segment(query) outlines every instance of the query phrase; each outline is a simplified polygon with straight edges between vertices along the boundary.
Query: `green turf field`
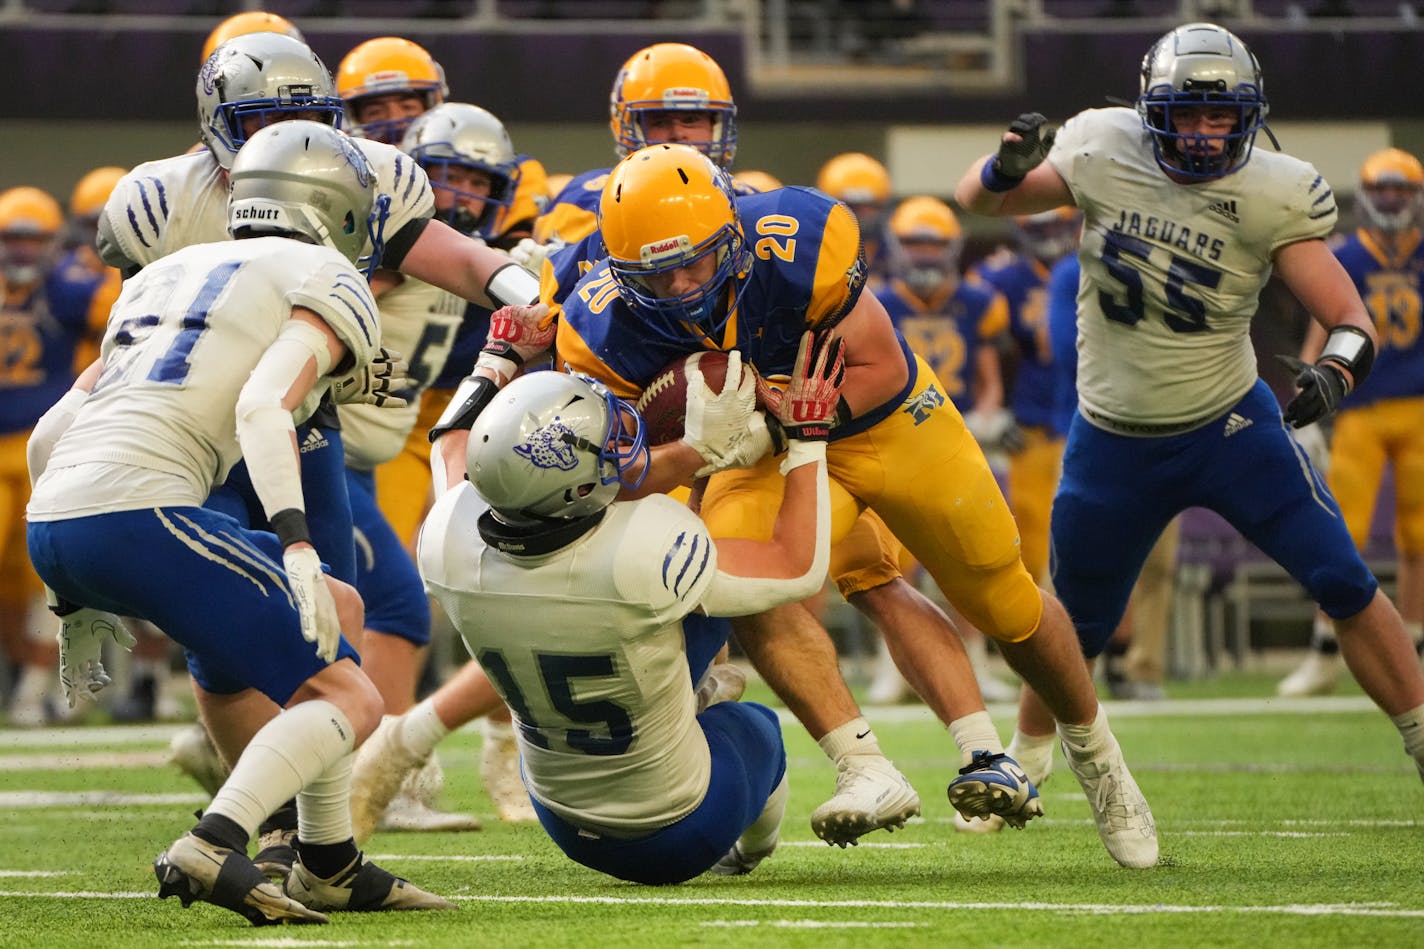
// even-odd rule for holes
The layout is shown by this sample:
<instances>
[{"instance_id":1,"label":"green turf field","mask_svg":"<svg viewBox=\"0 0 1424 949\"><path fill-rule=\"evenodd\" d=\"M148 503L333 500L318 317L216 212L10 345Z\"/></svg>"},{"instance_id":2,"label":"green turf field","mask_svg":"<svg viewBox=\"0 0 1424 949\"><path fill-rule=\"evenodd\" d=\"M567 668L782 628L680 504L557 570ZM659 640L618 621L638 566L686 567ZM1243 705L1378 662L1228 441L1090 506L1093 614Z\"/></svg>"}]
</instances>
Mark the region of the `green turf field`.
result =
<instances>
[{"instance_id":1,"label":"green turf field","mask_svg":"<svg viewBox=\"0 0 1424 949\"><path fill-rule=\"evenodd\" d=\"M480 813L486 830L470 834L378 834L366 848L384 866L459 903L458 912L420 915L334 915L331 926L257 930L236 915L201 903L184 912L176 900L158 901L149 861L188 826L202 795L162 759L171 726L0 732L0 946L47 947L210 946L619 947L660 946L1247 946L1424 947L1424 789L1392 726L1359 695L1288 702L1266 699L1274 679L1237 677L1171 691L1192 697L1154 706L1108 704L1114 727L1157 818L1163 862L1155 870L1131 871L1117 867L1099 844L1085 800L1063 762L1043 789L1046 815L1023 831L987 836L955 834L943 790L957 763L944 730L920 707L868 710L882 744L922 794L924 816L897 834L870 834L856 849L831 849L810 834L808 815L832 790L833 768L796 724L786 725L792 794L780 850L751 875L739 878L704 877L677 888L648 888L616 882L567 861L535 826L500 825L478 782L478 735L457 734L443 746L447 807ZM1008 708L993 708L1003 732L1011 727Z\"/></svg>"}]
</instances>

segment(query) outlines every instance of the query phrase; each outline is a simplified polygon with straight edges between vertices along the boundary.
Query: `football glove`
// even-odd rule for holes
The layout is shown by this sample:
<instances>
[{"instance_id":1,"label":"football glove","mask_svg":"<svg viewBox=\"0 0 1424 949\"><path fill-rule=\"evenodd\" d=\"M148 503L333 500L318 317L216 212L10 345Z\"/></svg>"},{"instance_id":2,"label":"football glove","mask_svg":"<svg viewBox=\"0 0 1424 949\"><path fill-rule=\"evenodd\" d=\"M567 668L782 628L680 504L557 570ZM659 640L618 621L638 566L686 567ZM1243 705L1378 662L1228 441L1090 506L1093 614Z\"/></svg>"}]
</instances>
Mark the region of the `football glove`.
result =
<instances>
[{"instance_id":1,"label":"football glove","mask_svg":"<svg viewBox=\"0 0 1424 949\"><path fill-rule=\"evenodd\" d=\"M1014 455L1025 448L1025 436L1011 413L1004 408L990 412L981 413L973 410L965 413L963 417L967 428L978 444L985 450L999 450Z\"/></svg>"},{"instance_id":2,"label":"football glove","mask_svg":"<svg viewBox=\"0 0 1424 949\"><path fill-rule=\"evenodd\" d=\"M317 656L329 663L335 660L341 637L341 633L334 599L328 587L317 552L307 544L287 548L283 554L283 563L292 595L299 614L302 636L309 642L315 643Z\"/></svg>"},{"instance_id":3,"label":"football glove","mask_svg":"<svg viewBox=\"0 0 1424 949\"><path fill-rule=\"evenodd\" d=\"M1293 373L1295 384L1300 391L1287 405L1282 416L1294 428L1299 429L1318 421L1334 412L1351 389L1343 371L1332 361L1325 361L1309 364L1293 356L1278 354L1274 358Z\"/></svg>"},{"instance_id":4,"label":"football glove","mask_svg":"<svg viewBox=\"0 0 1424 949\"><path fill-rule=\"evenodd\" d=\"M1008 131L1021 137L1019 142L1001 142L995 161L999 175L1007 179L1021 179L1046 158L1056 138L1056 128L1048 124L1047 118L1039 113L1023 113L1010 124Z\"/></svg>"},{"instance_id":5,"label":"football glove","mask_svg":"<svg viewBox=\"0 0 1424 949\"><path fill-rule=\"evenodd\" d=\"M113 681L102 664L102 650L105 640L112 639L125 650L131 650L136 641L117 616L107 612L82 607L61 617L58 637L60 657L60 679L66 701L71 709L75 708L80 700L96 701L96 694Z\"/></svg>"},{"instance_id":6,"label":"football glove","mask_svg":"<svg viewBox=\"0 0 1424 949\"><path fill-rule=\"evenodd\" d=\"M549 255L563 246L562 241L549 244L541 244L529 237L524 237L516 245L508 250L509 257L515 262L536 274L540 274Z\"/></svg>"},{"instance_id":7,"label":"football glove","mask_svg":"<svg viewBox=\"0 0 1424 949\"><path fill-rule=\"evenodd\" d=\"M551 317L549 307L541 303L523 305L510 305L501 307L492 313L486 342L476 362L476 366L494 370L500 377L501 384L509 381L525 363L545 353L553 347L556 337L557 321Z\"/></svg>"},{"instance_id":8,"label":"football glove","mask_svg":"<svg viewBox=\"0 0 1424 949\"><path fill-rule=\"evenodd\" d=\"M807 332L801 337L789 385L771 407L780 428L789 440L828 440L831 428L843 420L847 414L840 396L845 374L844 340L829 330Z\"/></svg>"},{"instance_id":9,"label":"football glove","mask_svg":"<svg viewBox=\"0 0 1424 949\"><path fill-rule=\"evenodd\" d=\"M693 365L687 370L686 403L683 441L689 444L713 470L719 470L737 459L739 443L749 435L754 425L752 418L756 413L756 373L743 371L740 351L729 352L722 392L713 392L700 369Z\"/></svg>"},{"instance_id":10,"label":"football glove","mask_svg":"<svg viewBox=\"0 0 1424 949\"><path fill-rule=\"evenodd\" d=\"M382 347L369 363L356 369L347 375L333 380L331 388L333 400L339 404L367 404L382 407L400 408L409 403L400 393L411 388L413 384L407 375L408 367L400 354L392 350Z\"/></svg>"}]
</instances>

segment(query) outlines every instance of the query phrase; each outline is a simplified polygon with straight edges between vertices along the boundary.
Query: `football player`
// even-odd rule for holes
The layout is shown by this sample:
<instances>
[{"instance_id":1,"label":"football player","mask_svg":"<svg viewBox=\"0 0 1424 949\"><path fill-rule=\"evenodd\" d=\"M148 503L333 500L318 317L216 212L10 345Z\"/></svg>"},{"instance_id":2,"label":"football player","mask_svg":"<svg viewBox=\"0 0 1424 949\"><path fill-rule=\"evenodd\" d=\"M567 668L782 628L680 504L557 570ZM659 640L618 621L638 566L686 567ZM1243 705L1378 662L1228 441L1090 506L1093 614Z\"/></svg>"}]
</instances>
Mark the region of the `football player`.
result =
<instances>
[{"instance_id":1,"label":"football player","mask_svg":"<svg viewBox=\"0 0 1424 949\"><path fill-rule=\"evenodd\" d=\"M199 72L197 86L201 135L207 150L142 164L131 171L115 189L100 220L98 244L102 258L129 274L188 244L222 239L226 233L227 170L245 140L265 125L304 117L337 126L344 120L344 106L323 63L307 46L282 34L259 32L236 37L218 48ZM469 301L496 303L537 298L537 279L499 252L486 247L433 218L433 197L424 171L399 149L368 139L352 139L375 168L384 222L362 262L369 271L378 265L441 287ZM302 425L303 475L315 545L337 578L353 581L356 573L354 536L340 432L325 408ZM238 713L228 708L222 716L225 736L212 735L228 760L234 759L247 739L277 709L254 701ZM240 465L211 501L242 517L248 516L252 492ZM390 381L369 373L337 395L341 399L373 397L390 402ZM204 688L200 677L197 692L202 709L223 705L221 697ZM215 717L203 715L210 728Z\"/></svg>"},{"instance_id":2,"label":"football player","mask_svg":"<svg viewBox=\"0 0 1424 949\"><path fill-rule=\"evenodd\" d=\"M1143 57L1136 108L1097 108L1076 114L1056 135L1040 113L1022 114L1001 138L998 152L973 163L958 183L954 197L972 214L1019 215L1076 205L1086 216L1080 249L1078 404L1065 447L1063 475L1052 507L1053 583L1074 621L1085 654L1097 657L1118 625L1143 559L1167 522L1190 505L1214 509L1294 576L1334 621L1343 656L1365 690L1391 718L1424 778L1424 680L1401 618L1357 553L1337 505L1285 424L1302 427L1328 416L1372 372L1379 336L1352 280L1325 243L1338 216L1331 188L1310 164L1287 155L1253 149L1270 109L1257 60L1239 38L1214 23L1191 23L1164 34ZM1274 271L1328 332L1314 364L1285 356L1299 390L1283 411L1258 373L1248 331L1261 290ZM1018 728L1041 739L1044 756L1024 756L1031 774L1051 755L1052 715L1025 701Z\"/></svg>"},{"instance_id":3,"label":"football player","mask_svg":"<svg viewBox=\"0 0 1424 949\"><path fill-rule=\"evenodd\" d=\"M193 828L153 861L162 896L205 901L237 912L256 924L327 921L323 910L453 909L452 905L365 861L351 837L348 796L352 753L380 721L381 701L344 636L359 630L360 602L352 587L324 574L308 528L294 423L307 395L379 355L380 330L374 298L354 264L383 224L373 166L343 133L316 122L288 122L257 132L230 167L229 227L237 241L191 245L151 264L125 284L96 362L42 419L27 447L36 487L27 510L30 551L62 618L60 674L69 698L90 697L108 682L99 659L104 640L123 637L115 614L151 620L186 648L197 678L233 708L251 695L283 707L236 755L232 773ZM282 889L272 884L246 855L257 825L295 795L301 802L296 864ZM201 505L241 456L247 459L254 488L276 537Z\"/></svg>"},{"instance_id":4,"label":"football player","mask_svg":"<svg viewBox=\"0 0 1424 949\"><path fill-rule=\"evenodd\" d=\"M630 156L615 169L600 204L600 231L610 254L568 296L556 339L560 362L633 394L673 357L702 349L736 348L764 379L784 378L791 364L790 341L807 328L834 328L847 340L847 379L828 457L845 502L835 508L837 537L867 508L875 510L965 616L997 640L1014 670L1051 691L1078 774L1100 820L1100 832L1112 856L1128 866L1146 866L1156 861L1156 843L1149 811L1106 724L1062 607L1033 583L1019 558L1017 532L985 460L927 366L909 351L875 296L864 293L866 274L856 221L846 206L810 189L793 188L735 199L725 173L685 146L656 146ZM735 458L754 467L715 473L702 500L702 513L715 535L762 537L782 486L773 459ZM984 800L955 802L958 809L1026 819L1037 793L1000 747L976 752L966 771ZM786 675L774 683L782 697L837 695L834 661L807 664L809 643L768 630L758 641L762 676ZM821 730L821 745L847 775L880 751L846 695L845 717ZM655 448L645 493L688 481L703 468L725 466L675 443ZM813 827L828 840L864 833L837 810L834 799L813 815ZM916 640L925 667L944 662L944 646ZM955 486L950 493L923 490L929 482ZM762 395L774 405L777 392L769 387Z\"/></svg>"},{"instance_id":5,"label":"football player","mask_svg":"<svg viewBox=\"0 0 1424 949\"><path fill-rule=\"evenodd\" d=\"M285 18L279 15L259 10L249 10L228 17L222 21L209 33L202 48L200 62L206 61L219 46L235 37L258 32L280 33L298 41L305 42L304 36L297 27Z\"/></svg>"},{"instance_id":6,"label":"football player","mask_svg":"<svg viewBox=\"0 0 1424 949\"><path fill-rule=\"evenodd\" d=\"M887 275L888 261L884 252L887 245L886 232L893 192L890 175L883 164L871 156L856 151L835 155L823 165L817 175L815 188L845 203L856 216L864 243L871 291L877 291Z\"/></svg>"},{"instance_id":7,"label":"football player","mask_svg":"<svg viewBox=\"0 0 1424 949\"><path fill-rule=\"evenodd\" d=\"M737 146L737 111L726 75L714 59L703 51L682 43L657 43L640 50L627 59L616 75L610 94L610 125L617 155L621 158L649 144L671 142L686 144L705 152L719 167L730 168ZM552 200L535 225L534 241L541 245L559 246L576 243L596 231L598 202L610 169L600 168L574 176Z\"/></svg>"},{"instance_id":8,"label":"football player","mask_svg":"<svg viewBox=\"0 0 1424 949\"><path fill-rule=\"evenodd\" d=\"M1419 314L1424 313L1424 235L1424 168L1416 157L1395 147L1373 153L1362 163L1356 196L1357 228L1334 249L1369 311L1381 344L1374 372L1345 398L1333 422L1326 478L1357 547L1366 545L1386 462L1393 468L1396 511L1396 542L1399 562L1398 601L1405 626L1418 651L1424 635L1424 338ZM1279 694L1288 697L1332 692L1341 671L1340 650L1329 621L1317 622L1308 658L1276 687ZM1313 323L1301 358L1316 358L1327 341L1323 330Z\"/></svg>"},{"instance_id":9,"label":"football player","mask_svg":"<svg viewBox=\"0 0 1424 949\"><path fill-rule=\"evenodd\" d=\"M24 445L37 419L68 389L76 374L76 355L84 342L99 295L103 278L86 267L66 264L60 259L65 220L59 203L42 189L24 186L0 192L0 325L7 355L0 373L0 549L0 640L18 675L8 711L11 725L36 727L64 714L62 703L53 702L55 647L48 635L37 639L29 619L40 593L40 584L25 554L23 513L30 486L24 458Z\"/></svg>"},{"instance_id":10,"label":"football player","mask_svg":"<svg viewBox=\"0 0 1424 949\"><path fill-rule=\"evenodd\" d=\"M587 377L544 371L515 379L474 422L466 459L456 459L444 474L451 487L434 508L420 536L420 565L429 587L516 714L525 782L545 830L571 859L616 877L652 885L681 882L711 869L724 874L750 873L775 847L787 793L784 750L776 717L764 706L695 695L694 684L715 670L707 665L725 641L726 626L692 622L690 614L729 615L802 599L819 589L828 564L829 507L824 440L845 370L839 338L805 334L781 412L791 448L783 465L788 484L771 539L760 543L716 539L691 511L668 496L616 501L620 488L636 489L648 463L642 419L633 407ZM715 395L698 379L688 381L688 415L708 420L708 430L687 433L716 447L741 427L711 421L725 408L747 416L754 411L754 387L734 357L722 392Z\"/></svg>"}]
</instances>

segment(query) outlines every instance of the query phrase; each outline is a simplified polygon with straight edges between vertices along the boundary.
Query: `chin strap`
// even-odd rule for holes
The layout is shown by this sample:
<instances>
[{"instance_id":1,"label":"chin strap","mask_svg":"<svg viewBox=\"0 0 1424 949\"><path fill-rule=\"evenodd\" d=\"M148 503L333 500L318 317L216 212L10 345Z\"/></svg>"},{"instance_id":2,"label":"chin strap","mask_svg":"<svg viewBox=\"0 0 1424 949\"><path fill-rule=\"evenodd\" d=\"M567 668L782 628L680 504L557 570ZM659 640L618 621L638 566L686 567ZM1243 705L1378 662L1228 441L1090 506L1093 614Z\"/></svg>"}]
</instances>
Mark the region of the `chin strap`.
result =
<instances>
[{"instance_id":1,"label":"chin strap","mask_svg":"<svg viewBox=\"0 0 1424 949\"><path fill-rule=\"evenodd\" d=\"M503 520L491 508L478 517L477 525L481 538L489 545L504 553L519 556L541 556L565 547L594 529L602 520L606 512L606 507L592 514L572 519L541 518L538 522L525 525L515 525Z\"/></svg>"}]
</instances>

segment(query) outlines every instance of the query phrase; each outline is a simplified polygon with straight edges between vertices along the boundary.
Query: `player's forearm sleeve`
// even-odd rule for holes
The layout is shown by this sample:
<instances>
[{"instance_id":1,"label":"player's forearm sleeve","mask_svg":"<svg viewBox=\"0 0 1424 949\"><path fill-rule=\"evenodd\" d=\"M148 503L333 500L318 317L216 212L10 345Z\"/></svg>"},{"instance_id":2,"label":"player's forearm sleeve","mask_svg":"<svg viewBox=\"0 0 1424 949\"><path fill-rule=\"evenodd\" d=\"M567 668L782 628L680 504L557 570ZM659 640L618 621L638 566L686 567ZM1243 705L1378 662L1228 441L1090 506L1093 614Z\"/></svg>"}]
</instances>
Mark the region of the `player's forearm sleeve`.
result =
<instances>
[{"instance_id":1,"label":"player's forearm sleeve","mask_svg":"<svg viewBox=\"0 0 1424 949\"><path fill-rule=\"evenodd\" d=\"M310 361L315 358L318 378L329 369L330 355L325 336L309 323L293 320L288 323L279 337L262 356L239 395L236 408L237 435L254 489L268 516L289 509L304 511L299 456L295 446L295 428L291 411L283 407L283 399L298 381Z\"/></svg>"},{"instance_id":2,"label":"player's forearm sleeve","mask_svg":"<svg viewBox=\"0 0 1424 949\"><path fill-rule=\"evenodd\" d=\"M718 569L701 604L707 615L729 617L759 613L776 606L806 599L820 590L825 581L829 566L830 526L830 506L826 465L823 452L813 463L817 465L816 484L816 525L814 554L810 567L800 576L788 579L736 576Z\"/></svg>"}]
</instances>

